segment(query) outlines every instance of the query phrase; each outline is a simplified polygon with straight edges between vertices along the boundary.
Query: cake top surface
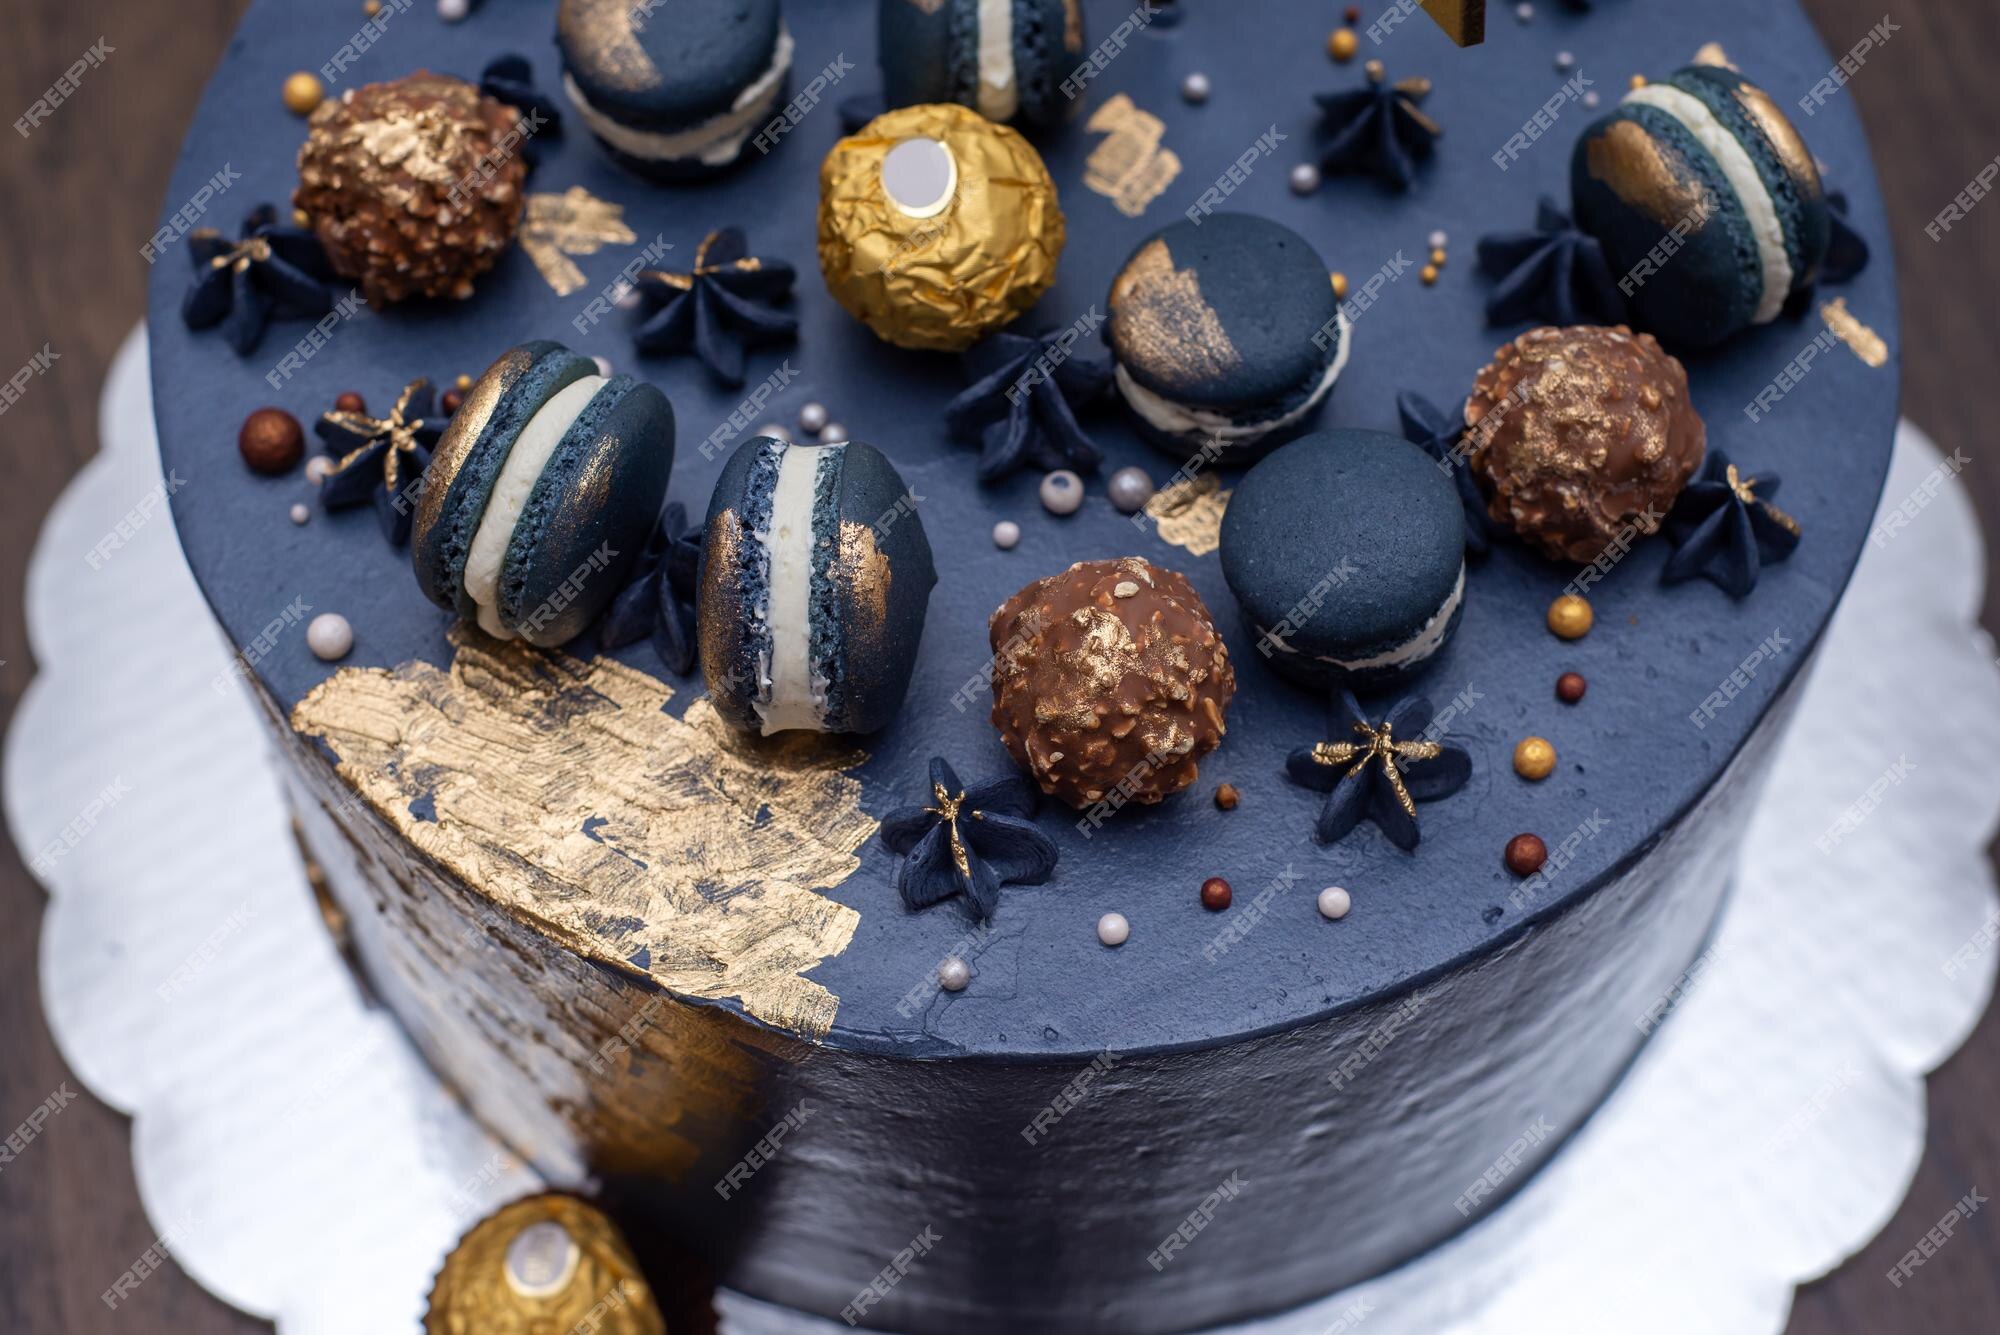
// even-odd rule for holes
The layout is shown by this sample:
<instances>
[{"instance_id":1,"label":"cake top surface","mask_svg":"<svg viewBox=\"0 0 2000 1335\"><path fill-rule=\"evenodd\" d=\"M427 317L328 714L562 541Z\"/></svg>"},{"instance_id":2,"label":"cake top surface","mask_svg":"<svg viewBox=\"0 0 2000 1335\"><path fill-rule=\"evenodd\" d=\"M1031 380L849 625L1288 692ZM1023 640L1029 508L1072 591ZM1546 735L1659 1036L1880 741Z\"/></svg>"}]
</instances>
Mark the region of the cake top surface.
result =
<instances>
[{"instance_id":1,"label":"cake top surface","mask_svg":"<svg viewBox=\"0 0 2000 1335\"><path fill-rule=\"evenodd\" d=\"M1575 572L1509 542L1469 569L1461 629L1418 682L1475 762L1467 787L1421 809L1422 845L1406 855L1371 826L1324 848L1311 838L1322 795L1287 781L1286 754L1325 738L1325 700L1280 679L1257 655L1213 550L1215 506L1135 522L1093 486L1081 511L1060 519L1038 505L1033 472L978 487L974 452L946 438L942 407L965 383L955 359L887 348L836 306L813 271L817 165L842 132L837 100L876 88L872 0L792 6L794 93L827 75L797 123L727 177L666 190L622 173L572 117L564 140L543 144L528 190L555 200L575 189L622 207L622 231L553 207L466 299L351 311L326 328L278 320L247 357L179 320L189 261L169 244L149 280L154 399L176 526L197 579L259 686L410 843L581 953L775 1025L886 1054L1007 1058L1209 1045L1398 993L1504 943L1632 864L1712 783L1808 657L1871 530L1897 418L1896 293L1881 205L1852 99L1828 99L1800 126L1876 258L1854 282L1821 290L1810 308L1684 360L1711 442L1748 470L1779 473L1805 541L1739 602L1705 581L1662 586L1665 539L1641 541L1590 589L1597 628L1573 643L1544 629L1544 612ZM697 677L673 678L646 642L601 657L588 635L555 659L469 637L427 599L367 509L288 518L311 488L244 469L231 438L251 410L276 403L309 424L344 391L384 408L410 379L475 375L510 345L552 337L662 388L680 426L670 497L698 516L731 449L813 400L896 462L932 543L938 576L910 695L894 725L829 749L757 750L721 730ZM1460 51L1418 14L1367 53L1435 84L1423 108L1447 133L1406 194L1366 177L1334 177L1303 198L1288 188L1288 168L1310 156L1314 91L1359 87L1363 68L1326 59L1327 7L1290 4L1248 29L1224 5L1193 6L1178 26L1130 34L1084 87L1077 119L1038 143L1060 192L1070 234L1056 284L1017 329L1101 326L1111 281L1138 246L1213 189L1304 236L1349 285L1354 352L1318 426L1396 431L1396 393L1412 389L1452 413L1495 348L1526 326L1487 327L1473 244L1482 233L1528 227L1539 196L1566 198L1570 147L1595 113L1561 91L1582 75L1610 109L1635 71L1661 76L1713 41L1788 109L1832 63L1795 8L1696 0L1674 6L1541 7L1533 24L1493 24L1486 46ZM872 834L881 815L922 800L933 755L974 784L1010 766L989 716L987 618L1014 591L1077 560L1132 555L1184 573L1215 615L1240 676L1226 737L1188 793L1091 824L1062 806L1042 810L1062 860L1047 885L1009 886L983 926L956 900L913 914L895 896L897 861ZM278 103L283 78L355 43L355 12L257 0L217 71L176 165L163 219L226 169L235 176L198 221L227 232L258 202L287 206L304 125ZM752 251L798 264L796 345L752 352L744 389L720 388L695 358L640 359L606 294L628 262L687 269L705 233L744 225ZM552 10L494 4L451 26L421 8L390 12L330 91L432 68L473 79L502 52L527 53L544 92L558 88ZM1136 463L1164 482L1173 469L1108 405L1083 418L1111 470ZM1568 849L1561 868L1523 903L1500 850L1523 830ZM355 647L337 666L315 659L288 608L346 615ZM1530 785L1508 767L1514 742L1532 733L1556 744L1556 774ZM1872 366L1833 338L1859 323L1888 341ZM939 992L932 971L950 953L973 962L970 988ZM1088 4L1089 47L1119 26L1130 4ZM1218 874L1233 882L1236 909L1210 914L1196 892ZM1339 923L1318 916L1315 894L1337 883L1355 904ZM1452 257L1433 287L1416 275L1437 229ZM1094 924L1114 910L1132 923L1124 946L1100 946ZM1558 704L1554 679L1571 670L1590 680L1584 703ZM1205 105L1181 100L1181 79L1198 70L1213 82ZM450 717L490 726L476 747L437 726ZM986 536L1000 519L1021 525L1020 545L1002 552ZM725 962L704 974L675 952L693 948ZM1224 781L1242 794L1230 812L1210 800Z\"/></svg>"}]
</instances>

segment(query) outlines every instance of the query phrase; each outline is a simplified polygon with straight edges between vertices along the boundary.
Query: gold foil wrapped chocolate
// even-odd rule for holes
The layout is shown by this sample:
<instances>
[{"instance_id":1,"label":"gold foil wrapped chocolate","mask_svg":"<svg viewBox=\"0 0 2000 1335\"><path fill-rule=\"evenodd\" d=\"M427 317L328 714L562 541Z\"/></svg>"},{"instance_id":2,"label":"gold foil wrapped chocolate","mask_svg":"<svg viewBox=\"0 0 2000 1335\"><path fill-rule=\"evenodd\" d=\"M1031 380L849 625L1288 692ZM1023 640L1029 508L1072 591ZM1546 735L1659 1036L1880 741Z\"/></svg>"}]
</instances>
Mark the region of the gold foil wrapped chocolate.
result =
<instances>
[{"instance_id":1,"label":"gold foil wrapped chocolate","mask_svg":"<svg viewBox=\"0 0 2000 1335\"><path fill-rule=\"evenodd\" d=\"M474 1226L448 1255L433 1285L425 1318L425 1335L531 1335L588 1330L604 1335L666 1335L665 1320L622 1237L604 1215L579 1199L561 1194L547 1194L513 1202Z\"/></svg>"},{"instance_id":2,"label":"gold foil wrapped chocolate","mask_svg":"<svg viewBox=\"0 0 2000 1335\"><path fill-rule=\"evenodd\" d=\"M828 289L839 303L883 340L904 348L960 351L1029 309L1053 282L1067 230L1053 181L1036 150L1019 134L956 105L932 104L893 110L836 144L821 167L817 252ZM892 155L915 171L889 171ZM933 185L913 193L911 179Z\"/></svg>"}]
</instances>

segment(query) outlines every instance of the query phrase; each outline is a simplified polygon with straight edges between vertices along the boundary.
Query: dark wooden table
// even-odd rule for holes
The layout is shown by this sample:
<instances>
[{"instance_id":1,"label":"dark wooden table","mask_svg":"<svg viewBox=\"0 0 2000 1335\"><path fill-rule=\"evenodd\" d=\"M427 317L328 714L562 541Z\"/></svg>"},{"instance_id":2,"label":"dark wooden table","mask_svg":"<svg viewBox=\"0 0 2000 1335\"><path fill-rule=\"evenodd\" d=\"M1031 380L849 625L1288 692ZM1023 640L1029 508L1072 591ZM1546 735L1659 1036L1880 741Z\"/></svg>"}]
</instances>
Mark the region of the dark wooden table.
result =
<instances>
[{"instance_id":1,"label":"dark wooden table","mask_svg":"<svg viewBox=\"0 0 2000 1335\"><path fill-rule=\"evenodd\" d=\"M182 131L244 0L39 0L0 44L0 107L19 115L101 36L116 50L29 138L6 135L0 152L0 383L46 346L60 357L0 419L0 724L8 719L33 673L18 598L31 545L45 511L95 448L97 395L110 358L143 309L144 266L138 248L153 229ZM1974 462L1962 473L2000 554L2000 472L1984 466L1985 392L2000 380L2000 203L1987 205L1935 242L1924 227L2000 149L2000 30L1991 0L1929 0L1892 6L1900 30L1866 61L1845 91L1864 111L1889 208L1903 285L1904 409L1946 449L1963 448ZM0 858L0 1134L65 1083L80 1096L17 1161L0 1166L0 1332L161 1332L196 1335L268 1329L213 1300L169 1264L114 1312L98 1296L156 1242L135 1196L127 1120L85 1094L53 1046L38 1003L36 960L44 896L9 843ZM2000 1013L1990 1011L1963 1049L1929 1081L1929 1146L1906 1201L1882 1234L1849 1264L1799 1294L1792 1335L1887 1331L2000 1332L2000 1211L1985 1211L1898 1289L1884 1274L1969 1189L2000 1190ZM1886 0L1804 0L1831 50L1845 51L1882 19ZM1985 624L2000 628L2000 586L1990 567ZM1885 868L1885 912L1893 912L1894 876Z\"/></svg>"}]
</instances>

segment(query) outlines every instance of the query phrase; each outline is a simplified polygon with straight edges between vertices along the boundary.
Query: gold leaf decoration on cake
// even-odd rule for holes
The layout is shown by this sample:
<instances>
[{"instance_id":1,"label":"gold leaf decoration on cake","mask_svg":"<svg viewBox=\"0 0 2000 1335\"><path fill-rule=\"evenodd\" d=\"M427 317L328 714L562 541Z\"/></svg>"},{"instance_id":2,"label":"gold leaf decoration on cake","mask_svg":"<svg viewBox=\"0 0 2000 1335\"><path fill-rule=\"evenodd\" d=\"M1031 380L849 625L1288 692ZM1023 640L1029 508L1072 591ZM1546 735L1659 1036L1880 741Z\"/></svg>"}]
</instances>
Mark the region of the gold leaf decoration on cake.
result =
<instances>
[{"instance_id":1,"label":"gold leaf decoration on cake","mask_svg":"<svg viewBox=\"0 0 2000 1335\"><path fill-rule=\"evenodd\" d=\"M584 275L568 256L594 254L607 244L630 245L638 238L623 221L621 205L598 198L578 185L561 194L547 193L529 195L519 231L520 245L558 296L567 296L583 285Z\"/></svg>"},{"instance_id":2,"label":"gold leaf decoration on cake","mask_svg":"<svg viewBox=\"0 0 2000 1335\"><path fill-rule=\"evenodd\" d=\"M1219 530L1232 491L1221 489L1218 479L1211 473L1170 483L1146 502L1145 512L1153 518L1160 538L1197 556L1215 551L1219 546Z\"/></svg>"},{"instance_id":3,"label":"gold leaf decoration on cake","mask_svg":"<svg viewBox=\"0 0 2000 1335\"><path fill-rule=\"evenodd\" d=\"M425 1335L506 1335L511 1332L591 1330L602 1335L666 1335L666 1323L624 1239L602 1213L577 1198L548 1193L511 1203L475 1225L449 1253L433 1284L424 1321Z\"/></svg>"},{"instance_id":4,"label":"gold leaf decoration on cake","mask_svg":"<svg viewBox=\"0 0 2000 1335\"><path fill-rule=\"evenodd\" d=\"M557 7L558 41L572 53L586 57L596 83L626 93L644 93L660 86L661 74L639 41L639 33L651 21L672 22L671 16L659 14L660 0L566 0Z\"/></svg>"},{"instance_id":5,"label":"gold leaf decoration on cake","mask_svg":"<svg viewBox=\"0 0 2000 1335\"><path fill-rule=\"evenodd\" d=\"M1722 45L1715 41L1709 41L1701 46L1695 53L1691 63L1700 66L1719 67L1736 71L1738 67L1731 61Z\"/></svg>"},{"instance_id":6,"label":"gold leaf decoration on cake","mask_svg":"<svg viewBox=\"0 0 2000 1335\"><path fill-rule=\"evenodd\" d=\"M673 688L613 659L582 660L495 641L457 625L450 670L415 661L393 670L344 668L305 697L291 715L295 731L325 740L342 778L415 848L471 887L588 959L647 974L673 993L704 998L735 997L758 1020L817 1039L831 1027L839 999L803 974L849 945L860 915L816 891L842 883L860 865L856 852L877 827L859 806L860 783L850 774L866 754L811 733L750 739L724 725L706 698L696 700L679 720L664 711Z\"/></svg>"},{"instance_id":7,"label":"gold leaf decoration on cake","mask_svg":"<svg viewBox=\"0 0 2000 1335\"><path fill-rule=\"evenodd\" d=\"M1887 363L1889 352L1886 343L1874 330L1851 313L1843 296L1822 304L1820 312L1830 331L1851 349L1863 363L1871 368L1879 369Z\"/></svg>"},{"instance_id":8,"label":"gold leaf decoration on cake","mask_svg":"<svg viewBox=\"0 0 2000 1335\"><path fill-rule=\"evenodd\" d=\"M1421 0L1421 7L1459 47L1481 44L1485 38L1485 20L1486 0Z\"/></svg>"},{"instance_id":9,"label":"gold leaf decoration on cake","mask_svg":"<svg viewBox=\"0 0 2000 1335\"><path fill-rule=\"evenodd\" d=\"M1127 216L1138 217L1179 175L1182 163L1176 154L1162 145L1165 123L1158 117L1137 107L1128 95L1120 92L1101 105L1085 124L1088 131L1109 136L1092 150L1085 163L1084 180L1087 187L1111 200L1114 206Z\"/></svg>"},{"instance_id":10,"label":"gold leaf decoration on cake","mask_svg":"<svg viewBox=\"0 0 2000 1335\"><path fill-rule=\"evenodd\" d=\"M1220 318L1203 293L1197 270L1176 268L1166 241L1156 238L1143 245L1114 280L1108 299L1112 314L1111 338L1119 362L1129 365L1139 363L1176 385L1215 379L1237 370L1242 360Z\"/></svg>"}]
</instances>

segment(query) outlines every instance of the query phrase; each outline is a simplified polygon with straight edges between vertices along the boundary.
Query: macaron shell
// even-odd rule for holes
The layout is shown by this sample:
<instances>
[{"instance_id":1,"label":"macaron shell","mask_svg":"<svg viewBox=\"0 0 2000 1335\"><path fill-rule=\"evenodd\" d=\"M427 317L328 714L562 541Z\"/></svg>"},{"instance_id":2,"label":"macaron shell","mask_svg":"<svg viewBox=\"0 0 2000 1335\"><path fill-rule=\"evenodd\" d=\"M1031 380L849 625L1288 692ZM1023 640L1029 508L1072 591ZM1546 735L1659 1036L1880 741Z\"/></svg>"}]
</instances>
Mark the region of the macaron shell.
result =
<instances>
[{"instance_id":1,"label":"macaron shell","mask_svg":"<svg viewBox=\"0 0 2000 1335\"><path fill-rule=\"evenodd\" d=\"M1233 412L1281 402L1321 377L1331 356L1313 337L1336 320L1339 308L1325 263L1306 239L1286 226L1254 215L1219 212L1169 225L1138 246L1113 283L1108 300L1107 338L1120 364L1137 384L1181 406Z\"/></svg>"},{"instance_id":2,"label":"macaron shell","mask_svg":"<svg viewBox=\"0 0 2000 1335\"><path fill-rule=\"evenodd\" d=\"M878 56L883 72L886 105L892 108L945 101L978 109L981 0L881 0L878 17ZM1080 60L1083 47L1082 14L1077 0L1008 0L1017 109L1011 120L1042 129L1060 124L1079 104L1061 95L1061 83Z\"/></svg>"},{"instance_id":3,"label":"macaron shell","mask_svg":"<svg viewBox=\"0 0 2000 1335\"><path fill-rule=\"evenodd\" d=\"M1404 676L1424 663L1344 673L1318 656L1360 660L1393 650L1420 636L1458 588L1464 569L1463 517L1455 487L1433 458L1408 441L1376 431L1337 429L1312 433L1284 446L1249 470L1235 488L1220 531L1220 558L1224 576L1255 639L1286 625L1282 638L1297 652L1258 654L1283 674L1305 684L1363 686Z\"/></svg>"},{"instance_id":4,"label":"macaron shell","mask_svg":"<svg viewBox=\"0 0 2000 1335\"><path fill-rule=\"evenodd\" d=\"M959 101L953 82L952 4L927 5L915 0L880 0L877 30L878 60L883 73L885 104L890 108L936 102Z\"/></svg>"},{"instance_id":5,"label":"macaron shell","mask_svg":"<svg viewBox=\"0 0 2000 1335\"><path fill-rule=\"evenodd\" d=\"M581 634L613 600L656 525L667 490L674 454L674 417L670 403L658 389L621 374L599 389L556 448L521 510L500 571L497 611L503 624L531 644L550 648Z\"/></svg>"},{"instance_id":6,"label":"macaron shell","mask_svg":"<svg viewBox=\"0 0 2000 1335\"><path fill-rule=\"evenodd\" d=\"M1778 207L1793 273L1793 292L1811 285L1830 241L1831 225L1818 168L1796 127L1767 94L1734 71L1718 66L1692 66L1676 73L1668 82L1704 102L1745 147Z\"/></svg>"},{"instance_id":7,"label":"macaron shell","mask_svg":"<svg viewBox=\"0 0 2000 1335\"><path fill-rule=\"evenodd\" d=\"M1017 120L1027 125L1045 128L1056 127L1081 106L1081 100L1063 97L1061 85L1081 61L1084 47L1084 28L1080 0L1013 0L1013 37L1018 104Z\"/></svg>"},{"instance_id":8,"label":"macaron shell","mask_svg":"<svg viewBox=\"0 0 2000 1335\"><path fill-rule=\"evenodd\" d=\"M764 436L745 441L731 454L716 482L707 511L697 579L698 650L701 667L713 708L735 729L757 733L762 727L755 705L763 664L769 657L769 633L757 610L768 603L768 563L752 535L768 531L771 500L782 452L782 443Z\"/></svg>"},{"instance_id":9,"label":"macaron shell","mask_svg":"<svg viewBox=\"0 0 2000 1335\"><path fill-rule=\"evenodd\" d=\"M933 556L915 498L889 459L873 446L851 441L843 449L836 503L837 534L827 571L836 619L831 656L822 659L828 670L828 729L853 733L874 732L891 721L900 707L913 674L930 595L937 581Z\"/></svg>"},{"instance_id":10,"label":"macaron shell","mask_svg":"<svg viewBox=\"0 0 2000 1335\"><path fill-rule=\"evenodd\" d=\"M1578 225L1599 240L1638 326L1666 341L1690 347L1710 347L1753 323L1764 283L1755 237L1736 195L1709 152L1671 115L1651 106L1624 106L1586 128L1571 159L1572 206ZM1677 243L1670 235L1678 227L1684 232Z\"/></svg>"},{"instance_id":11,"label":"macaron shell","mask_svg":"<svg viewBox=\"0 0 2000 1335\"><path fill-rule=\"evenodd\" d=\"M471 619L477 611L464 587L464 567L495 483L517 438L538 410L560 390L596 370L594 362L552 341L539 339L510 349L495 360L471 387L442 437L427 471L413 522L411 540L412 563L421 589L433 603Z\"/></svg>"},{"instance_id":12,"label":"macaron shell","mask_svg":"<svg viewBox=\"0 0 2000 1335\"><path fill-rule=\"evenodd\" d=\"M556 39L566 70L592 105L611 119L634 129L672 131L690 128L730 111L738 95L770 69L781 23L778 0L667 0L650 7L627 0L563 0L558 10Z\"/></svg>"}]
</instances>

